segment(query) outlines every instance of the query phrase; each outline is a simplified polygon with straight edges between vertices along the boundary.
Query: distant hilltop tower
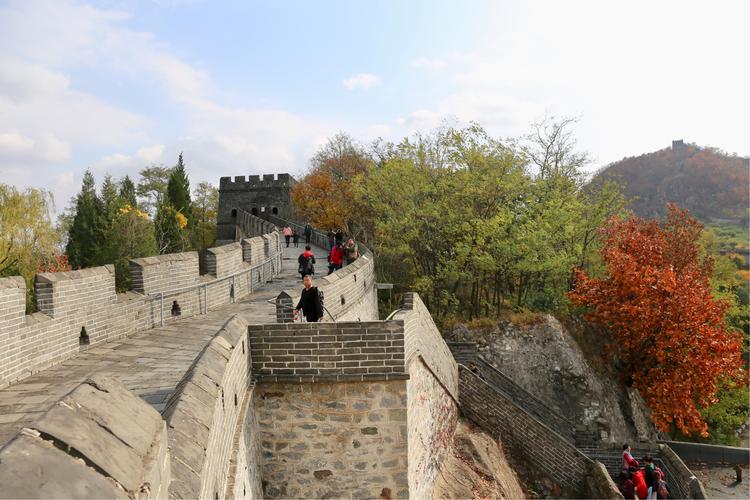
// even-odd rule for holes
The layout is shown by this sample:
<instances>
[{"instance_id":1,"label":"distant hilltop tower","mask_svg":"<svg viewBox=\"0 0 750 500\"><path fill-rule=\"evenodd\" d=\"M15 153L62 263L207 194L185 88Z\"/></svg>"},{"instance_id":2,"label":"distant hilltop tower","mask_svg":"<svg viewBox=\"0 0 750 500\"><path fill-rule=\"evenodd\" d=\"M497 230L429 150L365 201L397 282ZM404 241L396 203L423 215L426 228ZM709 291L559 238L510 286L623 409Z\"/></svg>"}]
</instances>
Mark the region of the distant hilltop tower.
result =
<instances>
[{"instance_id":1,"label":"distant hilltop tower","mask_svg":"<svg viewBox=\"0 0 750 500\"><path fill-rule=\"evenodd\" d=\"M678 152L682 150L685 146L683 139L678 139L680 140L672 140L672 149L674 152Z\"/></svg>"},{"instance_id":2,"label":"distant hilltop tower","mask_svg":"<svg viewBox=\"0 0 750 500\"><path fill-rule=\"evenodd\" d=\"M221 177L219 191L219 209L217 219L217 240L233 240L235 235L235 222L238 208L262 217L266 213L288 219L291 215L291 189L297 181L287 173L281 173L274 176L274 174L258 175L250 175L246 181L245 176Z\"/></svg>"}]
</instances>

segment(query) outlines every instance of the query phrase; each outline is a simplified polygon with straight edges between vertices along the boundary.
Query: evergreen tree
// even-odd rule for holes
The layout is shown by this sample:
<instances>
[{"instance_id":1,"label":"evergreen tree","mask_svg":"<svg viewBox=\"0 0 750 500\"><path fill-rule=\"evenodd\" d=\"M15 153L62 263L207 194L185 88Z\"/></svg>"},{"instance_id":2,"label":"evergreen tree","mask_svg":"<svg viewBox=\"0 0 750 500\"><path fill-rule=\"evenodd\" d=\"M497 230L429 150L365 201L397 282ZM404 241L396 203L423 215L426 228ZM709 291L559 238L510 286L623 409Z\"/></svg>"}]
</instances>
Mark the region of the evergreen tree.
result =
<instances>
[{"instance_id":1,"label":"evergreen tree","mask_svg":"<svg viewBox=\"0 0 750 500\"><path fill-rule=\"evenodd\" d=\"M192 227L193 217L189 181L184 166L182 153L180 153L177 165L172 169L167 186L167 198L171 206L177 211L181 212L188 220L189 227Z\"/></svg>"},{"instance_id":2,"label":"evergreen tree","mask_svg":"<svg viewBox=\"0 0 750 500\"><path fill-rule=\"evenodd\" d=\"M101 189L101 195L100 197L104 211L106 222L108 227L115 214L119 204L119 195L116 183L112 179L111 175L107 174L104 179Z\"/></svg>"},{"instance_id":3,"label":"evergreen tree","mask_svg":"<svg viewBox=\"0 0 750 500\"><path fill-rule=\"evenodd\" d=\"M137 204L136 193L136 188L132 180L126 175L120 183L119 194L125 204L129 204L131 207L135 208Z\"/></svg>"},{"instance_id":4,"label":"evergreen tree","mask_svg":"<svg viewBox=\"0 0 750 500\"><path fill-rule=\"evenodd\" d=\"M73 268L79 268L88 267L100 264L98 260L104 245L106 225L104 215L104 208L102 202L96 194L94 177L88 169L84 175L81 191L76 198L75 213L69 232L68 242L66 248L66 253Z\"/></svg>"}]
</instances>

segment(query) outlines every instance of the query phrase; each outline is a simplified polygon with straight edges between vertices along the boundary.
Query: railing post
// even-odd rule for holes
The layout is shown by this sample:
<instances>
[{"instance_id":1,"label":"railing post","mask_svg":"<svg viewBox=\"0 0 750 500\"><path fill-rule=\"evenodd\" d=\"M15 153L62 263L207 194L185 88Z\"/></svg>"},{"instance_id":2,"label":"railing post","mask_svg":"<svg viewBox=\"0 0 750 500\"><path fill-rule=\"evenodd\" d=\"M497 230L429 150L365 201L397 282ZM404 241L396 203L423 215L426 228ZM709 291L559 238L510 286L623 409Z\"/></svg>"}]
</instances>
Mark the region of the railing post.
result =
<instances>
[{"instance_id":1,"label":"railing post","mask_svg":"<svg viewBox=\"0 0 750 500\"><path fill-rule=\"evenodd\" d=\"M207 290L207 284L203 286L204 292L204 313L202 314L207 314L208 310Z\"/></svg>"},{"instance_id":2,"label":"railing post","mask_svg":"<svg viewBox=\"0 0 750 500\"><path fill-rule=\"evenodd\" d=\"M160 326L164 327L164 293L160 291Z\"/></svg>"}]
</instances>

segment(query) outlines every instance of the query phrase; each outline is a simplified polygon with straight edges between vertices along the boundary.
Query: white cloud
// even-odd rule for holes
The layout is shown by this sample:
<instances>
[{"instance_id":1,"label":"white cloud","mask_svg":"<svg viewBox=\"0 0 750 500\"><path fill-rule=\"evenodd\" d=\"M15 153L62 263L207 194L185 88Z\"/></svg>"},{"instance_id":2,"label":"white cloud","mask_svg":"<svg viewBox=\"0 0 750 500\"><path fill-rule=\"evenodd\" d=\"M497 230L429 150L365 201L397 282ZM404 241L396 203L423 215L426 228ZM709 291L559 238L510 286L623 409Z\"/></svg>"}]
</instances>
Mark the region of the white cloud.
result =
<instances>
[{"instance_id":1,"label":"white cloud","mask_svg":"<svg viewBox=\"0 0 750 500\"><path fill-rule=\"evenodd\" d=\"M368 73L359 73L342 80L342 85L349 90L360 89L367 90L380 84L382 80L378 76Z\"/></svg>"},{"instance_id":2,"label":"white cloud","mask_svg":"<svg viewBox=\"0 0 750 500\"><path fill-rule=\"evenodd\" d=\"M213 82L206 71L177 56L151 33L132 30L122 25L129 15L67 1L14 1L0 7L0 44L3 48L0 66L0 176L4 181L23 186L45 186L43 179L57 179L50 188L60 191L56 199L66 201L78 189L83 171L91 166L99 182L104 172L120 177L126 174L136 177L139 170L150 163L174 164L180 151L184 151L192 182L207 181L217 184L220 175L268 173L284 170L300 172L317 146L337 128L321 121L301 117L282 109L237 108L217 103ZM160 112L180 124L168 137L153 137L155 126L164 116L131 111L115 105L89 91L77 89L73 75L80 69L96 72L122 85L138 82L163 95ZM87 149L96 152L93 158L72 155L72 151ZM356 85L369 85L366 77Z\"/></svg>"}]
</instances>

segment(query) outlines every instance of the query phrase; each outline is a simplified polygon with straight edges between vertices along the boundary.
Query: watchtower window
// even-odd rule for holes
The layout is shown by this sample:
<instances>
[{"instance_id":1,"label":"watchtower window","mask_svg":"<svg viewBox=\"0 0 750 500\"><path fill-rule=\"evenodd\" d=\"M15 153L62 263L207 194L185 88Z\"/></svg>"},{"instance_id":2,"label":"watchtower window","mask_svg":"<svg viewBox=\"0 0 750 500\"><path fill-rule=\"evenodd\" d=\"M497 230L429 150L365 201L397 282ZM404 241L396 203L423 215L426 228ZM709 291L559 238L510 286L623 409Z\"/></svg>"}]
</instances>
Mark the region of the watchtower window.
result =
<instances>
[{"instance_id":1,"label":"watchtower window","mask_svg":"<svg viewBox=\"0 0 750 500\"><path fill-rule=\"evenodd\" d=\"M251 210L251 214L255 216L259 215L258 214L258 209L255 207L254 206Z\"/></svg>"},{"instance_id":2,"label":"watchtower window","mask_svg":"<svg viewBox=\"0 0 750 500\"><path fill-rule=\"evenodd\" d=\"M260 211L262 212L260 213L265 213L266 209L266 208L264 205L263 207L261 207Z\"/></svg>"},{"instance_id":3,"label":"watchtower window","mask_svg":"<svg viewBox=\"0 0 750 500\"><path fill-rule=\"evenodd\" d=\"M231 216L233 219L237 217L237 209L232 209L231 212Z\"/></svg>"},{"instance_id":4,"label":"watchtower window","mask_svg":"<svg viewBox=\"0 0 750 500\"><path fill-rule=\"evenodd\" d=\"M277 207L273 207L272 209L272 213L275 215L279 214L278 213L278 209Z\"/></svg>"}]
</instances>

